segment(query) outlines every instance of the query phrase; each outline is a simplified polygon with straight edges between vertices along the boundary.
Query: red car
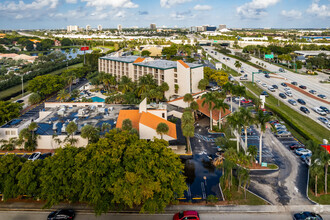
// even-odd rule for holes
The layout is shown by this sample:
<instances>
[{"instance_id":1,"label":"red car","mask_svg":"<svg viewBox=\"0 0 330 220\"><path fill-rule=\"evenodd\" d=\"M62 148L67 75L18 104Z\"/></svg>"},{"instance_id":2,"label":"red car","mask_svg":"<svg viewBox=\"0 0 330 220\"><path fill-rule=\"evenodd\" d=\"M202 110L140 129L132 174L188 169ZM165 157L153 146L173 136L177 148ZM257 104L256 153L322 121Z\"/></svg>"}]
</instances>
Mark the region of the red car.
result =
<instances>
[{"instance_id":1,"label":"red car","mask_svg":"<svg viewBox=\"0 0 330 220\"><path fill-rule=\"evenodd\" d=\"M177 213L173 216L173 220L185 220L189 219L194 220L200 220L199 215L197 211L184 211Z\"/></svg>"},{"instance_id":2,"label":"red car","mask_svg":"<svg viewBox=\"0 0 330 220\"><path fill-rule=\"evenodd\" d=\"M252 100L241 100L241 104L248 104L252 103Z\"/></svg>"}]
</instances>

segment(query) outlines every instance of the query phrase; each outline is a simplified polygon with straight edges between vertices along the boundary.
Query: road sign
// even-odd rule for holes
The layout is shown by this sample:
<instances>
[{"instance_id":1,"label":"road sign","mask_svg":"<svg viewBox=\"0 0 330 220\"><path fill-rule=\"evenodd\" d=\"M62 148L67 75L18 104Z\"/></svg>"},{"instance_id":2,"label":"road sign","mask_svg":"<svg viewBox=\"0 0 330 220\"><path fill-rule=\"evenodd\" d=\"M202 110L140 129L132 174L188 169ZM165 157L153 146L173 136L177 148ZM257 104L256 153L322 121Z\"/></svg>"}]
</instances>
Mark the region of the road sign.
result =
<instances>
[{"instance_id":1,"label":"road sign","mask_svg":"<svg viewBox=\"0 0 330 220\"><path fill-rule=\"evenodd\" d=\"M80 49L81 51L85 51L89 50L89 47L85 46L87 47L81 47Z\"/></svg>"},{"instance_id":2,"label":"road sign","mask_svg":"<svg viewBox=\"0 0 330 220\"><path fill-rule=\"evenodd\" d=\"M214 39L214 43L217 43L216 39L215 41Z\"/></svg>"},{"instance_id":3,"label":"road sign","mask_svg":"<svg viewBox=\"0 0 330 220\"><path fill-rule=\"evenodd\" d=\"M274 54L265 54L265 59L273 59L274 58Z\"/></svg>"},{"instance_id":4,"label":"road sign","mask_svg":"<svg viewBox=\"0 0 330 220\"><path fill-rule=\"evenodd\" d=\"M267 163L263 162L261 164L262 167L267 167Z\"/></svg>"}]
</instances>

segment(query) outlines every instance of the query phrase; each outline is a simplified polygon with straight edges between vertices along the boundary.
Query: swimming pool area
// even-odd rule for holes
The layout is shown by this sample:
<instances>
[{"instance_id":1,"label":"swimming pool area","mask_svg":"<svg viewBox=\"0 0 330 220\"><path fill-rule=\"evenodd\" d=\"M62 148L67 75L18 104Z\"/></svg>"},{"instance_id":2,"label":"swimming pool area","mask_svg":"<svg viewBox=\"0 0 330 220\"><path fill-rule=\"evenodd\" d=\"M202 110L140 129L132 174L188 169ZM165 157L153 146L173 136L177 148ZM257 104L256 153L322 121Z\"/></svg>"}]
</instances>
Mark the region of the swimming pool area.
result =
<instances>
[{"instance_id":1,"label":"swimming pool area","mask_svg":"<svg viewBox=\"0 0 330 220\"><path fill-rule=\"evenodd\" d=\"M94 101L92 102L104 102L105 100L105 99L95 96L90 98Z\"/></svg>"}]
</instances>

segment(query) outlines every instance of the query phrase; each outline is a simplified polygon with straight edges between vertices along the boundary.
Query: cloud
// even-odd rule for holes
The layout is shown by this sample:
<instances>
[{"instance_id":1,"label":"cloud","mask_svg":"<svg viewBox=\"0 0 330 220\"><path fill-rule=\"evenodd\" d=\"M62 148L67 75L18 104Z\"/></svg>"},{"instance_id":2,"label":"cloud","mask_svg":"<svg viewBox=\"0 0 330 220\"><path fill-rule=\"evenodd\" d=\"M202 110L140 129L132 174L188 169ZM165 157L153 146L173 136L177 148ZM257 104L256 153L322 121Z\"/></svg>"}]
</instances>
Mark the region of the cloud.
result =
<instances>
[{"instance_id":1,"label":"cloud","mask_svg":"<svg viewBox=\"0 0 330 220\"><path fill-rule=\"evenodd\" d=\"M207 11L212 9L213 8L209 5L200 5L198 4L192 9L202 11Z\"/></svg>"},{"instance_id":2,"label":"cloud","mask_svg":"<svg viewBox=\"0 0 330 220\"><path fill-rule=\"evenodd\" d=\"M148 15L150 13L147 11L138 11L138 14L141 15Z\"/></svg>"},{"instance_id":3,"label":"cloud","mask_svg":"<svg viewBox=\"0 0 330 220\"><path fill-rule=\"evenodd\" d=\"M140 6L134 3L130 0L80 0L83 2L87 2L86 6L89 7L96 7L97 10L102 10L106 8L106 7L119 8L136 8Z\"/></svg>"},{"instance_id":4,"label":"cloud","mask_svg":"<svg viewBox=\"0 0 330 220\"><path fill-rule=\"evenodd\" d=\"M160 3L161 7L166 8L171 8L172 6L176 6L175 5L184 3L192 1L193 0L160 0Z\"/></svg>"},{"instance_id":5,"label":"cloud","mask_svg":"<svg viewBox=\"0 0 330 220\"><path fill-rule=\"evenodd\" d=\"M330 5L319 5L319 0L314 0L307 10L306 11L307 13L320 17L330 17Z\"/></svg>"},{"instance_id":6,"label":"cloud","mask_svg":"<svg viewBox=\"0 0 330 220\"><path fill-rule=\"evenodd\" d=\"M75 4L77 3L77 0L66 0L66 3Z\"/></svg>"},{"instance_id":7,"label":"cloud","mask_svg":"<svg viewBox=\"0 0 330 220\"><path fill-rule=\"evenodd\" d=\"M189 11L179 12L177 12L170 14L171 15L169 16L175 20L183 20L189 17L193 17L193 14L192 16L190 9Z\"/></svg>"},{"instance_id":8,"label":"cloud","mask_svg":"<svg viewBox=\"0 0 330 220\"><path fill-rule=\"evenodd\" d=\"M258 19L266 15L267 15L267 13L266 9L270 6L277 4L280 0L251 0L253 1L244 4L236 8L236 11L239 16L244 19L246 18L249 19Z\"/></svg>"},{"instance_id":9,"label":"cloud","mask_svg":"<svg viewBox=\"0 0 330 220\"><path fill-rule=\"evenodd\" d=\"M281 11L281 15L290 19L297 19L301 18L302 14L302 12L301 12L293 9L289 11L283 10Z\"/></svg>"}]
</instances>

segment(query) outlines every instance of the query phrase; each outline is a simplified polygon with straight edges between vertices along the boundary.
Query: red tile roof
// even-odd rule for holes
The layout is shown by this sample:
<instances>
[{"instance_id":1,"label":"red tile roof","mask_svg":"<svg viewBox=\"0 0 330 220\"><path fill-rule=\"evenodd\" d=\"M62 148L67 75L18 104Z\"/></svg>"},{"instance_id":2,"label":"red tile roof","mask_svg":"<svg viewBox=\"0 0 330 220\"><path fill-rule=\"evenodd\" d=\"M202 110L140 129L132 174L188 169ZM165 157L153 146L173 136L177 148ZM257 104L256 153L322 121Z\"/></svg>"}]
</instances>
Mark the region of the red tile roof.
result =
<instances>
[{"instance_id":1,"label":"red tile roof","mask_svg":"<svg viewBox=\"0 0 330 220\"><path fill-rule=\"evenodd\" d=\"M205 103L203 107L202 104L204 99L197 99L196 102L198 103L199 107L199 111L205 115L209 117L210 117L210 113L208 104ZM216 109L212 111L212 116L213 120L214 120L218 121L219 119L219 111L220 110ZM229 110L227 108L225 112L222 111L224 110L221 110L221 117L223 118L232 112Z\"/></svg>"},{"instance_id":2,"label":"red tile roof","mask_svg":"<svg viewBox=\"0 0 330 220\"><path fill-rule=\"evenodd\" d=\"M184 61L180 60L177 61L186 68L190 68L189 67Z\"/></svg>"},{"instance_id":3,"label":"red tile roof","mask_svg":"<svg viewBox=\"0 0 330 220\"><path fill-rule=\"evenodd\" d=\"M126 119L130 119L132 122L132 127L138 130L139 130L139 126L140 116L139 110L120 110L116 125L116 128L122 128L122 122Z\"/></svg>"},{"instance_id":4,"label":"red tile roof","mask_svg":"<svg viewBox=\"0 0 330 220\"><path fill-rule=\"evenodd\" d=\"M143 62L145 58L138 57L133 63L138 63Z\"/></svg>"}]
</instances>

